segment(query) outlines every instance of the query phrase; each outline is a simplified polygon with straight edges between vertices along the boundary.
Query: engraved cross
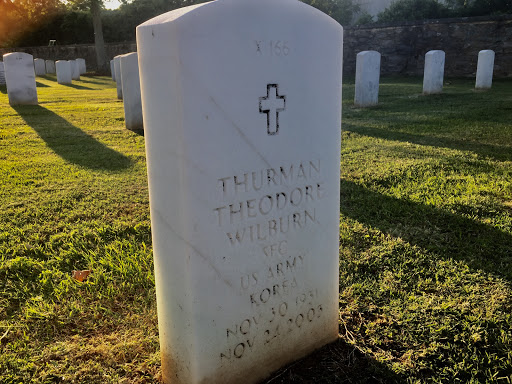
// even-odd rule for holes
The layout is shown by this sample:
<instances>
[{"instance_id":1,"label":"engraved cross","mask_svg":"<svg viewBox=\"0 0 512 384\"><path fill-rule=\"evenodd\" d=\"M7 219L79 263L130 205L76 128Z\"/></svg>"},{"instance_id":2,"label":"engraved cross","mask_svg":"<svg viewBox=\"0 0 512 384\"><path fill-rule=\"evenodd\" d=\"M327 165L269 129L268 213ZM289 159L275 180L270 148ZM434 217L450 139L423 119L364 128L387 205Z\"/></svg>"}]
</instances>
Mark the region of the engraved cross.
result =
<instances>
[{"instance_id":1,"label":"engraved cross","mask_svg":"<svg viewBox=\"0 0 512 384\"><path fill-rule=\"evenodd\" d=\"M284 111L286 102L286 96L280 96L278 92L278 84L267 84L267 97L259 97L259 109L260 113L267 113L267 135L274 135L278 133L279 127L279 112Z\"/></svg>"}]
</instances>

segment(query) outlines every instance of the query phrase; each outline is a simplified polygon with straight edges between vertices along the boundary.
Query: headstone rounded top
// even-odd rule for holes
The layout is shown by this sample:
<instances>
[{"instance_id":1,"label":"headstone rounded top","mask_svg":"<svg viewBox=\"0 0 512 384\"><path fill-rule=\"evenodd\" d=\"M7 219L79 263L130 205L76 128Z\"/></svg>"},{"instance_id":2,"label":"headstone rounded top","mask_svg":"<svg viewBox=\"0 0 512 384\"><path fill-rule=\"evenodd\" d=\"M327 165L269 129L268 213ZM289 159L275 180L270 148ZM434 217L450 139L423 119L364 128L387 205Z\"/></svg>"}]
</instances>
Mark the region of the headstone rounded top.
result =
<instances>
[{"instance_id":1,"label":"headstone rounded top","mask_svg":"<svg viewBox=\"0 0 512 384\"><path fill-rule=\"evenodd\" d=\"M381 54L377 51L372 50L368 50L366 51L362 51L357 54L357 56L362 55L376 55L381 56Z\"/></svg>"},{"instance_id":2,"label":"headstone rounded top","mask_svg":"<svg viewBox=\"0 0 512 384\"><path fill-rule=\"evenodd\" d=\"M172 22L182 18L186 19L193 16L199 16L206 11L215 11L226 10L226 17L236 18L237 12L242 11L238 16L248 20L253 15L266 15L271 20L275 20L276 16L271 12L269 12L269 8L276 9L280 9L284 11L293 10L289 15L299 16L296 10L303 9L311 18L311 14L316 14L317 17L325 19L324 22L335 25L338 29L341 25L325 13L309 5L297 0L218 0L194 5L173 10L155 17L139 25L138 27L147 27ZM217 20L225 20L221 18Z\"/></svg>"},{"instance_id":3,"label":"headstone rounded top","mask_svg":"<svg viewBox=\"0 0 512 384\"><path fill-rule=\"evenodd\" d=\"M30 54L23 52L15 52L11 53L5 54L3 56L4 61L12 57L21 58L32 58L34 57Z\"/></svg>"},{"instance_id":4,"label":"headstone rounded top","mask_svg":"<svg viewBox=\"0 0 512 384\"><path fill-rule=\"evenodd\" d=\"M441 54L442 52L442 54L446 53L442 50L431 50L426 53L427 54Z\"/></svg>"}]
</instances>

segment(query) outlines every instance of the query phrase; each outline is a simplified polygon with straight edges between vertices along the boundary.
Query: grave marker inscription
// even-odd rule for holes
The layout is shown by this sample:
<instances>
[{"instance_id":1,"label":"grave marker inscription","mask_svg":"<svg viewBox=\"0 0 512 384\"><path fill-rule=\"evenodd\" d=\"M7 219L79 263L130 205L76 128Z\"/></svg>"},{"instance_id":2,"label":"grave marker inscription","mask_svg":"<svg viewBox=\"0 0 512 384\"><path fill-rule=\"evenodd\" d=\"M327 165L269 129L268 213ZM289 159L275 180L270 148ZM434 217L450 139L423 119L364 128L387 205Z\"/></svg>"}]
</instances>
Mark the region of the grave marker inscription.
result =
<instances>
[{"instance_id":1,"label":"grave marker inscription","mask_svg":"<svg viewBox=\"0 0 512 384\"><path fill-rule=\"evenodd\" d=\"M363 107L372 106L378 104L379 85L380 77L380 66L381 56L379 52L375 51L362 51L357 54L356 63L355 93L354 104L359 107Z\"/></svg>"},{"instance_id":2,"label":"grave marker inscription","mask_svg":"<svg viewBox=\"0 0 512 384\"><path fill-rule=\"evenodd\" d=\"M432 94L441 93L443 88L444 73L445 57L445 52L441 50L433 50L426 53L425 58L424 74L423 85L423 94Z\"/></svg>"},{"instance_id":3,"label":"grave marker inscription","mask_svg":"<svg viewBox=\"0 0 512 384\"><path fill-rule=\"evenodd\" d=\"M79 69L79 74L81 75L86 73L86 63L85 59L81 58L77 58L76 61L78 65Z\"/></svg>"},{"instance_id":4,"label":"grave marker inscription","mask_svg":"<svg viewBox=\"0 0 512 384\"><path fill-rule=\"evenodd\" d=\"M125 121L126 128L132 130L139 130L143 129L143 122L141 98L139 74L138 61L137 52L122 55L120 61L120 66L123 89L123 97Z\"/></svg>"},{"instance_id":5,"label":"grave marker inscription","mask_svg":"<svg viewBox=\"0 0 512 384\"><path fill-rule=\"evenodd\" d=\"M255 383L281 367L336 339L338 334L338 269L339 179L341 114L342 27L324 14L296 0L221 0L176 10L146 22L137 28L137 38L147 154L163 378L165 383Z\"/></svg>"},{"instance_id":6,"label":"grave marker inscription","mask_svg":"<svg viewBox=\"0 0 512 384\"><path fill-rule=\"evenodd\" d=\"M71 68L71 72L72 80L80 80L80 70L78 62L75 60L69 60Z\"/></svg>"},{"instance_id":7,"label":"grave marker inscription","mask_svg":"<svg viewBox=\"0 0 512 384\"><path fill-rule=\"evenodd\" d=\"M35 60L34 58L34 63L35 75L38 76L42 76L46 75L45 62L45 60L37 58Z\"/></svg>"},{"instance_id":8,"label":"grave marker inscription","mask_svg":"<svg viewBox=\"0 0 512 384\"><path fill-rule=\"evenodd\" d=\"M110 60L110 67L112 80L115 81L115 73L114 60Z\"/></svg>"},{"instance_id":9,"label":"grave marker inscription","mask_svg":"<svg viewBox=\"0 0 512 384\"><path fill-rule=\"evenodd\" d=\"M51 60L47 60L46 59L45 64L46 73L51 74L56 74L56 72L55 61Z\"/></svg>"},{"instance_id":10,"label":"grave marker inscription","mask_svg":"<svg viewBox=\"0 0 512 384\"><path fill-rule=\"evenodd\" d=\"M490 89L492 85L493 72L494 66L495 52L492 50L483 50L479 52L478 58L475 88L480 89Z\"/></svg>"},{"instance_id":11,"label":"grave marker inscription","mask_svg":"<svg viewBox=\"0 0 512 384\"><path fill-rule=\"evenodd\" d=\"M120 65L120 59L121 55L119 55L114 57L115 78L116 84L117 94L117 98L119 99L123 99L122 79Z\"/></svg>"},{"instance_id":12,"label":"grave marker inscription","mask_svg":"<svg viewBox=\"0 0 512 384\"><path fill-rule=\"evenodd\" d=\"M72 84L72 70L71 65L72 65L70 61L62 60L58 60L56 63L56 70L57 80L58 84Z\"/></svg>"},{"instance_id":13,"label":"grave marker inscription","mask_svg":"<svg viewBox=\"0 0 512 384\"><path fill-rule=\"evenodd\" d=\"M4 62L0 62L0 85L4 85L6 84L5 81Z\"/></svg>"},{"instance_id":14,"label":"grave marker inscription","mask_svg":"<svg viewBox=\"0 0 512 384\"><path fill-rule=\"evenodd\" d=\"M21 52L15 52L13 53L3 55L4 68L6 80L7 90L10 105L38 104L37 92L35 76L33 55Z\"/></svg>"}]
</instances>

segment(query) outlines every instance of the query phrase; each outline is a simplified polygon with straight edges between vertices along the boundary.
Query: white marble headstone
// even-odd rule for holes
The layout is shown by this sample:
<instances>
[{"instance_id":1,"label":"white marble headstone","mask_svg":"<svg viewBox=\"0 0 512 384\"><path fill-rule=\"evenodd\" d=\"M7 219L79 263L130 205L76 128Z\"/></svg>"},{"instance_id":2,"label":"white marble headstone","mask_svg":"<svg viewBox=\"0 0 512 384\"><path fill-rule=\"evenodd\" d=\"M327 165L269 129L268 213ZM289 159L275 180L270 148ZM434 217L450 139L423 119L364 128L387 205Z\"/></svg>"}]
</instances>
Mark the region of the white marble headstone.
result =
<instances>
[{"instance_id":1,"label":"white marble headstone","mask_svg":"<svg viewBox=\"0 0 512 384\"><path fill-rule=\"evenodd\" d=\"M432 94L441 93L443 88L444 73L445 57L445 52L441 50L433 50L426 53L425 58L424 74L423 85L423 94Z\"/></svg>"},{"instance_id":2,"label":"white marble headstone","mask_svg":"<svg viewBox=\"0 0 512 384\"><path fill-rule=\"evenodd\" d=\"M0 85L5 85L5 77L4 66L3 62L0 62Z\"/></svg>"},{"instance_id":3,"label":"white marble headstone","mask_svg":"<svg viewBox=\"0 0 512 384\"><path fill-rule=\"evenodd\" d=\"M492 50L483 50L479 52L478 58L476 78L475 88L480 89L490 89L492 85L493 72L494 66L495 52Z\"/></svg>"},{"instance_id":4,"label":"white marble headstone","mask_svg":"<svg viewBox=\"0 0 512 384\"><path fill-rule=\"evenodd\" d=\"M372 106L378 104L379 85L380 75L380 68L381 54L376 51L363 51L357 54L356 63L355 93L354 102L355 106L362 107Z\"/></svg>"},{"instance_id":5,"label":"white marble headstone","mask_svg":"<svg viewBox=\"0 0 512 384\"><path fill-rule=\"evenodd\" d=\"M339 198L341 114L342 29L335 20L297 0L221 0L176 10L153 19L137 27L137 39L146 143L163 379L165 383L256 383L284 365L338 338Z\"/></svg>"},{"instance_id":6,"label":"white marble headstone","mask_svg":"<svg viewBox=\"0 0 512 384\"><path fill-rule=\"evenodd\" d=\"M4 68L8 95L10 105L38 104L37 92L34 68L34 63L33 56L29 54L21 52L16 52L3 55Z\"/></svg>"},{"instance_id":7,"label":"white marble headstone","mask_svg":"<svg viewBox=\"0 0 512 384\"><path fill-rule=\"evenodd\" d=\"M79 69L79 74L81 75L86 73L86 63L85 59L81 58L77 58L76 61L78 63Z\"/></svg>"},{"instance_id":8,"label":"white marble headstone","mask_svg":"<svg viewBox=\"0 0 512 384\"><path fill-rule=\"evenodd\" d=\"M72 65L70 61L62 60L60 60L56 62L56 66L57 82L60 84L72 84L72 70L71 65Z\"/></svg>"},{"instance_id":9,"label":"white marble headstone","mask_svg":"<svg viewBox=\"0 0 512 384\"><path fill-rule=\"evenodd\" d=\"M123 99L122 78L121 79L120 64L120 55L114 57L115 78L117 91L117 98L119 99Z\"/></svg>"},{"instance_id":10,"label":"white marble headstone","mask_svg":"<svg viewBox=\"0 0 512 384\"><path fill-rule=\"evenodd\" d=\"M45 63L46 73L50 74L54 74L56 73L55 62L56 61L50 60L46 60Z\"/></svg>"},{"instance_id":11,"label":"white marble headstone","mask_svg":"<svg viewBox=\"0 0 512 384\"><path fill-rule=\"evenodd\" d=\"M110 60L110 67L112 80L115 81L115 73L114 60Z\"/></svg>"},{"instance_id":12,"label":"white marble headstone","mask_svg":"<svg viewBox=\"0 0 512 384\"><path fill-rule=\"evenodd\" d=\"M38 76L44 76L46 75L45 60L37 58L34 61L35 75Z\"/></svg>"},{"instance_id":13,"label":"white marble headstone","mask_svg":"<svg viewBox=\"0 0 512 384\"><path fill-rule=\"evenodd\" d=\"M143 130L143 122L140 87L139 73L137 53L133 52L128 54L122 55L120 59L120 68L122 81L125 124L127 129L132 130Z\"/></svg>"},{"instance_id":14,"label":"white marble headstone","mask_svg":"<svg viewBox=\"0 0 512 384\"><path fill-rule=\"evenodd\" d=\"M71 68L72 81L73 80L80 80L80 76L79 65L76 60L69 60Z\"/></svg>"}]
</instances>

